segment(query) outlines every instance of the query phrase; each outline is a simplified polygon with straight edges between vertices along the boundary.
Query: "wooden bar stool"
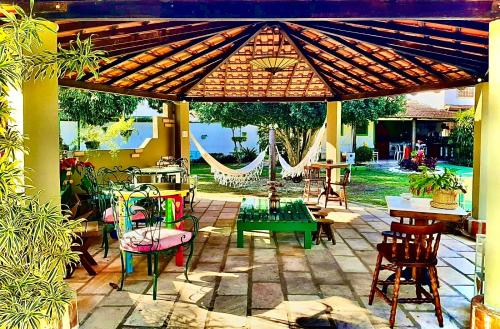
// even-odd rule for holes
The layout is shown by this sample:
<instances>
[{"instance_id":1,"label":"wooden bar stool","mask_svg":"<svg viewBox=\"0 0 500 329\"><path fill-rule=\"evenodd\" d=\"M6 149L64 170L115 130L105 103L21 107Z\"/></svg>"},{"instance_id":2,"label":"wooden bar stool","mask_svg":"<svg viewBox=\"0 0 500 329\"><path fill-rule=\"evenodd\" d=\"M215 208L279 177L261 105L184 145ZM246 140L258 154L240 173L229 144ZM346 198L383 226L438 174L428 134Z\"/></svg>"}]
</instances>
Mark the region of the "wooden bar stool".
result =
<instances>
[{"instance_id":1,"label":"wooden bar stool","mask_svg":"<svg viewBox=\"0 0 500 329\"><path fill-rule=\"evenodd\" d=\"M321 237L322 233L325 233L329 242L330 239L335 246L336 243L333 226L334 224L334 220L327 217L329 213L336 211L332 209L328 209L322 208L320 210L313 212L315 218L317 223L318 229L313 235L313 240L316 240L316 245L319 245L321 241Z\"/></svg>"},{"instance_id":2,"label":"wooden bar stool","mask_svg":"<svg viewBox=\"0 0 500 329\"><path fill-rule=\"evenodd\" d=\"M309 166L305 166L303 174L304 188L303 197L307 203L310 197L314 197L315 198L319 197L322 191L324 184L325 179L320 174L320 168L316 167Z\"/></svg>"},{"instance_id":3,"label":"wooden bar stool","mask_svg":"<svg viewBox=\"0 0 500 329\"><path fill-rule=\"evenodd\" d=\"M418 226L392 222L391 227L392 236L384 235L383 242L377 245L378 255L369 298L369 305L373 303L375 293L379 294L391 307L391 312L389 320L391 329L394 327L398 303L432 303L435 307L435 313L440 327L443 327L443 318L438 289L437 264L437 253L441 234L445 228L443 223ZM416 298L399 298L400 285L415 285ZM380 269L395 272L395 279L379 280ZM424 289L423 273L428 272L430 279L430 292ZM411 278L401 281L403 268L412 270L413 274ZM384 290L389 285L394 285L392 300L388 297ZM382 259L388 260L389 264L382 265ZM379 289L380 284L384 289ZM392 241L388 241L389 237Z\"/></svg>"}]
</instances>

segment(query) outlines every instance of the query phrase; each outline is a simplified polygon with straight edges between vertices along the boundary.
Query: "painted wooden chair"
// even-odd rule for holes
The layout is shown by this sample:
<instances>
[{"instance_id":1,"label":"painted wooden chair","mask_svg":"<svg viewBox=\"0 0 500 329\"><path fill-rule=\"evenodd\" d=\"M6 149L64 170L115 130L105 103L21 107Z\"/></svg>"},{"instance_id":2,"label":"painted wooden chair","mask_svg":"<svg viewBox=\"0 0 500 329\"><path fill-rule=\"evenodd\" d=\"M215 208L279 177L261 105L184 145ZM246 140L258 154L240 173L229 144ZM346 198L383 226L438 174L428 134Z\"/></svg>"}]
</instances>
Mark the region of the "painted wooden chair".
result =
<instances>
[{"instance_id":1,"label":"painted wooden chair","mask_svg":"<svg viewBox=\"0 0 500 329\"><path fill-rule=\"evenodd\" d=\"M308 203L311 196L316 198L321 194L325 179L324 177L321 177L320 168L309 166L305 166L303 173L304 189L303 194L304 202Z\"/></svg>"},{"instance_id":2,"label":"painted wooden chair","mask_svg":"<svg viewBox=\"0 0 500 329\"><path fill-rule=\"evenodd\" d=\"M166 216L163 203L165 202L160 196L160 192L154 185L144 184L123 195L123 190L113 189L111 201L114 224L119 240L120 255L122 267L122 275L119 290L123 289L126 272L125 267L125 258L127 253L139 255L146 255L148 260L148 274L153 276L153 299L156 300L157 294L157 281L159 273L159 255L164 254L174 254L181 247L189 247L190 251L186 261L184 273L186 279L189 283L188 272L189 264L193 254L194 246L194 241L198 232L199 219L191 215L186 215L178 219L170 219ZM145 219L145 226L138 228L134 228L130 219L139 214ZM177 229L176 225L182 223L189 224L190 230Z\"/></svg>"},{"instance_id":3,"label":"painted wooden chair","mask_svg":"<svg viewBox=\"0 0 500 329\"><path fill-rule=\"evenodd\" d=\"M325 186L325 189L330 187L330 192L328 198L329 200L338 201L339 201L341 207L344 201L345 209L348 209L347 192L347 186L349 185L350 181L351 170L347 168L346 168L343 175L341 176L339 181L335 181L330 183L330 186ZM339 193L338 193L334 190L334 186L338 186L340 189Z\"/></svg>"},{"instance_id":4,"label":"painted wooden chair","mask_svg":"<svg viewBox=\"0 0 500 329\"><path fill-rule=\"evenodd\" d=\"M369 305L373 303L375 293L379 294L391 307L391 312L389 320L391 328L394 327L398 303L430 303L434 304L439 326L443 328L443 318L438 289L437 264L437 255L441 234L445 228L443 223L421 226L410 225L394 222L391 225L392 236L384 235L383 242L377 245L378 255L369 298ZM400 285L415 285L416 293L416 298L399 298ZM380 270L388 270L395 273L395 279L379 280ZM403 268L411 268L413 273L412 279L401 281ZM430 293L423 288L423 278L427 271L430 278ZM388 297L384 290L379 288L379 284L383 287L394 285L392 300ZM390 263L382 265L384 259Z\"/></svg>"}]
</instances>

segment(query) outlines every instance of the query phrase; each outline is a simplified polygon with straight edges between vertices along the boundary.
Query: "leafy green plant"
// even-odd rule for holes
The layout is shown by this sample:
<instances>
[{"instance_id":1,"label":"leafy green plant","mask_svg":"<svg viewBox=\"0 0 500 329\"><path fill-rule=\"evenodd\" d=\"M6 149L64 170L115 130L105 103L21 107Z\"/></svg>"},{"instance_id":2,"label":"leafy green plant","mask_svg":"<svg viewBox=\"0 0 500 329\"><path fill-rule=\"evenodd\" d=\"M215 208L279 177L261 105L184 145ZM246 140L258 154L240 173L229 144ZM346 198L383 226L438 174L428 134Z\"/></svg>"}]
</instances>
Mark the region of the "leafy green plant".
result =
<instances>
[{"instance_id":1,"label":"leafy green plant","mask_svg":"<svg viewBox=\"0 0 500 329\"><path fill-rule=\"evenodd\" d=\"M358 147L355 152L355 161L358 163L367 162L372 160L373 154L373 150L370 148L366 146L360 146L362 147Z\"/></svg>"},{"instance_id":2,"label":"leafy green plant","mask_svg":"<svg viewBox=\"0 0 500 329\"><path fill-rule=\"evenodd\" d=\"M458 176L452 171L448 168L445 168L444 172L440 174L431 171L426 167L421 167L421 172L417 174L411 174L409 178L410 188L411 192L415 195L422 195L431 194L435 191L440 189L443 190L457 191L458 190L466 194L466 190L461 181L459 176Z\"/></svg>"},{"instance_id":3,"label":"leafy green plant","mask_svg":"<svg viewBox=\"0 0 500 329\"><path fill-rule=\"evenodd\" d=\"M456 124L450 135L450 143L454 149L452 162L459 165L472 166L473 158L474 130L474 109L472 109L458 113L455 120Z\"/></svg>"},{"instance_id":4,"label":"leafy green plant","mask_svg":"<svg viewBox=\"0 0 500 329\"><path fill-rule=\"evenodd\" d=\"M68 49L59 48L57 52L36 53L32 51L41 45L39 33L43 31L56 32L50 30L50 24L42 19L33 17L31 13L25 13L20 7L14 6L13 13L0 8L0 215L0 326L12 329L38 328L42 323L51 327L59 327L58 323L74 296L73 292L63 278L67 263L78 261L78 255L70 249L75 237L74 233L80 226L80 221L71 221L61 210L59 206L40 202L38 195L28 196L22 193L23 172L16 157L23 151L23 137L15 128L7 98L8 89L22 87L23 81L52 76L80 77L87 72L97 75L98 62L104 60L103 53L92 49L90 39L74 41ZM31 9L34 1L30 1Z\"/></svg>"}]
</instances>

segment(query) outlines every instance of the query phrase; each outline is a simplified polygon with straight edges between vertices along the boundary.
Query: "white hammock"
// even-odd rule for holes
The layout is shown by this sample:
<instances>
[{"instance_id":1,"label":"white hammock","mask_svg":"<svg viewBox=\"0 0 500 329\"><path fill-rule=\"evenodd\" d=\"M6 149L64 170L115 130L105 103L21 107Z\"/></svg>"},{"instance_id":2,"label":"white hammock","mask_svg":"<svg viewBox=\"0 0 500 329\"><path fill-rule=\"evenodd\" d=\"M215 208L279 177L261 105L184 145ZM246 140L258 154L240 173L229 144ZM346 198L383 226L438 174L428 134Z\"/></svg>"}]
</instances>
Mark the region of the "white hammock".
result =
<instances>
[{"instance_id":1,"label":"white hammock","mask_svg":"<svg viewBox=\"0 0 500 329\"><path fill-rule=\"evenodd\" d=\"M191 139L203 158L211 167L211 171L214 175L214 179L220 184L225 186L238 187L244 186L249 182L258 180L260 177L263 169L265 156L267 152L267 148L263 151L250 163L244 167L239 169L232 169L222 164L210 155L201 145L191 132Z\"/></svg>"},{"instance_id":2,"label":"white hammock","mask_svg":"<svg viewBox=\"0 0 500 329\"><path fill-rule=\"evenodd\" d=\"M291 178L301 176L303 172L304 167L314 162L318 161L326 129L325 123L317 132L315 136L312 144L308 151L301 161L297 165L293 167L287 163L285 159L277 152L278 156L278 160L282 168L281 174L283 178Z\"/></svg>"}]
</instances>

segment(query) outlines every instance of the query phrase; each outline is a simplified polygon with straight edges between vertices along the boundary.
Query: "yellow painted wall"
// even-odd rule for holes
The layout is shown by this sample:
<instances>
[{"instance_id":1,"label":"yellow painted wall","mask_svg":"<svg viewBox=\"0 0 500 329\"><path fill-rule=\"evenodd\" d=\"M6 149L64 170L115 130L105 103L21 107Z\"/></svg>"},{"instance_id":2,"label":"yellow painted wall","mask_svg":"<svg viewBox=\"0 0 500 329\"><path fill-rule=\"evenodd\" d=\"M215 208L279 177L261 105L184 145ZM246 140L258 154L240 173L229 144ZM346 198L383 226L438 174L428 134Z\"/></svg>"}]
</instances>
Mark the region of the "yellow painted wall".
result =
<instances>
[{"instance_id":1,"label":"yellow painted wall","mask_svg":"<svg viewBox=\"0 0 500 329\"><path fill-rule=\"evenodd\" d=\"M480 193L480 199L485 198L487 207L485 212L487 224L485 251L485 305L496 310L500 310L500 263L498 255L500 248L500 206L499 198L500 194L500 176L498 172L498 165L500 162L500 154L497 143L500 139L500 63L500 19L489 23L490 30L489 35L489 88L492 92L489 95L488 105L489 109L487 119L483 122L486 129L482 135L481 151L481 155L485 154L485 158L481 157L481 184L486 184L487 188L486 193Z\"/></svg>"},{"instance_id":2,"label":"yellow painted wall","mask_svg":"<svg viewBox=\"0 0 500 329\"><path fill-rule=\"evenodd\" d=\"M136 149L129 149L119 150L116 156L112 156L109 151L104 150L92 151L85 151L84 155L79 156L80 160L86 160L91 162L95 165L96 169L103 167L113 167L119 165L123 167L135 166L142 167L153 166L163 156L174 156L175 144L175 127L164 127L163 116L153 117L153 137L144 141L144 142L141 146L142 152L139 157L133 158L132 154L136 153Z\"/></svg>"},{"instance_id":3,"label":"yellow painted wall","mask_svg":"<svg viewBox=\"0 0 500 329\"><path fill-rule=\"evenodd\" d=\"M328 102L327 105L326 135L326 159L331 160L335 162L340 162L341 159L340 154L340 140L341 112L341 102ZM336 181L340 176L340 170L334 170L332 179Z\"/></svg>"},{"instance_id":4,"label":"yellow painted wall","mask_svg":"<svg viewBox=\"0 0 500 329\"><path fill-rule=\"evenodd\" d=\"M187 159L189 163L190 157L190 140L189 133L190 135L189 126L189 102L177 102L172 104L174 104L175 112L176 128L178 132L178 138L176 146L176 157L181 158L181 157Z\"/></svg>"},{"instance_id":5,"label":"yellow painted wall","mask_svg":"<svg viewBox=\"0 0 500 329\"><path fill-rule=\"evenodd\" d=\"M28 81L22 84L22 108L16 109L22 113L22 125L22 131L28 137L25 141L25 147L29 152L24 158L24 165L27 170L25 184L32 185L34 189L28 189L26 193L36 193L40 191L40 200L44 202L50 201L55 204L60 204L59 163L59 130L58 107L58 82L56 77ZM34 53L42 53L48 51L57 52L57 25L47 21L48 29L41 29L38 33L42 44L34 49Z\"/></svg>"},{"instance_id":6,"label":"yellow painted wall","mask_svg":"<svg viewBox=\"0 0 500 329\"><path fill-rule=\"evenodd\" d=\"M374 148L374 142L375 126L374 122L369 122L368 127L368 135L359 135L359 133L356 137L356 143L357 147L363 146L365 145L371 148ZM351 152L352 148L352 130L351 126L347 125L343 125L341 138L340 141L340 148L341 152Z\"/></svg>"}]
</instances>

